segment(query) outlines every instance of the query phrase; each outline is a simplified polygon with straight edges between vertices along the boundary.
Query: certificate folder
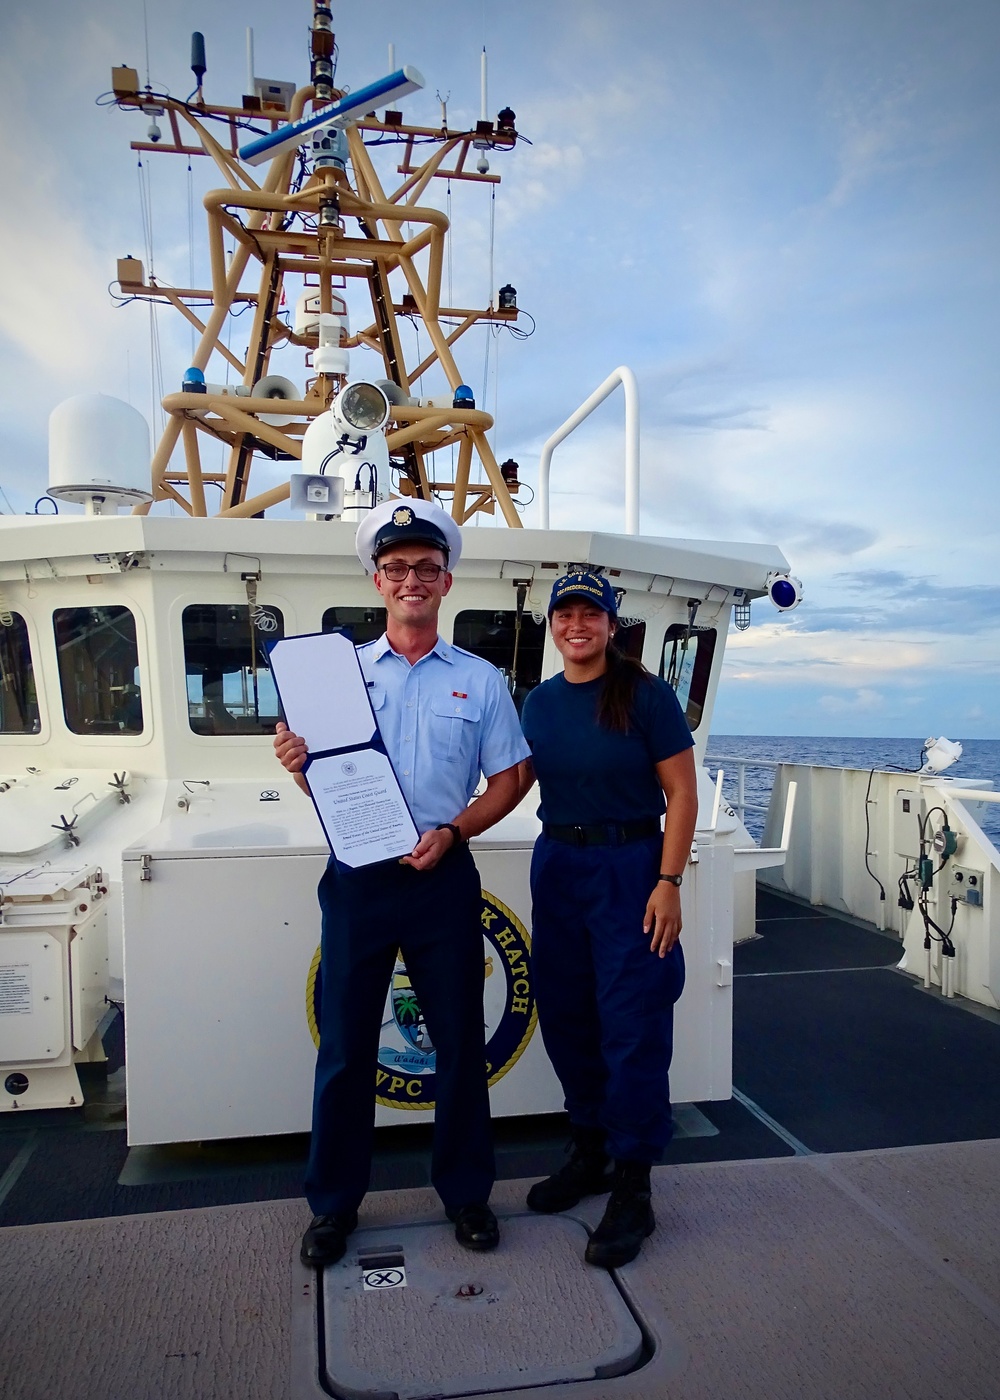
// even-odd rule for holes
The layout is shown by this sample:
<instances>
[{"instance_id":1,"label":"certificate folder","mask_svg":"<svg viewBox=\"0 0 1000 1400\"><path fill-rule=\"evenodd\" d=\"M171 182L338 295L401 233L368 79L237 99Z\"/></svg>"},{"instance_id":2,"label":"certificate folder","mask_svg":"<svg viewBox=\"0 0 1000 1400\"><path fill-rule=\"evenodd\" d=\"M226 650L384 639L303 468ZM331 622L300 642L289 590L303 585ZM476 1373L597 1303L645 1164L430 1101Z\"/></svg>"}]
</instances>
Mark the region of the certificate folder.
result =
<instances>
[{"instance_id":1,"label":"certificate folder","mask_svg":"<svg viewBox=\"0 0 1000 1400\"><path fill-rule=\"evenodd\" d=\"M333 853L340 864L354 868L410 854L420 838L384 744L353 643L342 631L287 637L273 643L269 655L271 670L288 727L307 741L308 757L304 772L316 810Z\"/></svg>"}]
</instances>

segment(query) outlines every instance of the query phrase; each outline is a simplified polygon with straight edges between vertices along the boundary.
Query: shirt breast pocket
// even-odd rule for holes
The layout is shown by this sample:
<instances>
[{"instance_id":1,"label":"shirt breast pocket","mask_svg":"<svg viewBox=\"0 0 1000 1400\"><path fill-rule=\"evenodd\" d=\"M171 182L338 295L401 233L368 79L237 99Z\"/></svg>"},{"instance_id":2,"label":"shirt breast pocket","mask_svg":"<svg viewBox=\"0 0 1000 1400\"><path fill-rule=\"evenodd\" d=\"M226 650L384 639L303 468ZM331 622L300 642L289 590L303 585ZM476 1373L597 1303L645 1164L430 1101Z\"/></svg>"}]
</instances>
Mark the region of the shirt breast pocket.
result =
<instances>
[{"instance_id":1,"label":"shirt breast pocket","mask_svg":"<svg viewBox=\"0 0 1000 1400\"><path fill-rule=\"evenodd\" d=\"M481 706L471 701L455 698L448 700L435 699L430 702L430 750L434 758L458 764L470 764L476 752L482 711Z\"/></svg>"},{"instance_id":2,"label":"shirt breast pocket","mask_svg":"<svg viewBox=\"0 0 1000 1400\"><path fill-rule=\"evenodd\" d=\"M385 689L377 683L371 683L367 685L367 692L370 703L377 717L380 711L384 709L387 697Z\"/></svg>"}]
</instances>

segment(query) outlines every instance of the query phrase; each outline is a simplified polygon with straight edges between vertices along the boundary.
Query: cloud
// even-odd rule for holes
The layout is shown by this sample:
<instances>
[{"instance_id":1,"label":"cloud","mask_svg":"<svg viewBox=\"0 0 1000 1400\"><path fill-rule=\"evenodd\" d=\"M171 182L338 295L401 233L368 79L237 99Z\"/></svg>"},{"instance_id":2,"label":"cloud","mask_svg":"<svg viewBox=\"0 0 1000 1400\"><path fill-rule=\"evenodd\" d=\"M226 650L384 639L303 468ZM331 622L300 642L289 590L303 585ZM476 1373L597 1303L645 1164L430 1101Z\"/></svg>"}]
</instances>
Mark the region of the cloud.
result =
<instances>
[{"instance_id":1,"label":"cloud","mask_svg":"<svg viewBox=\"0 0 1000 1400\"><path fill-rule=\"evenodd\" d=\"M863 713L867 714L884 710L886 706L885 696L876 690L863 688L846 695L836 693L820 695L816 702L820 709L829 714Z\"/></svg>"},{"instance_id":2,"label":"cloud","mask_svg":"<svg viewBox=\"0 0 1000 1400\"><path fill-rule=\"evenodd\" d=\"M914 575L886 568L838 573L834 579L859 601L809 610L808 623L811 630L918 631L946 628L951 633L964 635L1000 629L1000 585L948 585L939 583L931 576Z\"/></svg>"},{"instance_id":3,"label":"cloud","mask_svg":"<svg viewBox=\"0 0 1000 1400\"><path fill-rule=\"evenodd\" d=\"M913 76L904 72L898 59L894 72L874 74L867 83L857 77L849 84L841 84L829 100L830 115L838 131L838 176L825 201L831 209L843 205L873 181L914 156L912 111L918 93Z\"/></svg>"}]
</instances>

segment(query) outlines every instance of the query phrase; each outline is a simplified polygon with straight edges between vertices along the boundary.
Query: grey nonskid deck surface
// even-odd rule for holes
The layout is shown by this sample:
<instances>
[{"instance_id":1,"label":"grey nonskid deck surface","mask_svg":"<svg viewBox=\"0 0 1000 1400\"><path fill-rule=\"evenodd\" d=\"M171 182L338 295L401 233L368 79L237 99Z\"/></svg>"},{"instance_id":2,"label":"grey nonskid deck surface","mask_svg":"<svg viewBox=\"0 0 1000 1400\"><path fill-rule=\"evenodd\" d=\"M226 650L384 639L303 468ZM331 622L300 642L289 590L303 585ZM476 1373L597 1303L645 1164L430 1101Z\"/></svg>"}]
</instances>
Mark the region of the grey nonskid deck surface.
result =
<instances>
[{"instance_id":1,"label":"grey nonskid deck surface","mask_svg":"<svg viewBox=\"0 0 1000 1400\"><path fill-rule=\"evenodd\" d=\"M999 1140L856 1153L666 1167L653 1172L659 1226L637 1261L619 1272L619 1281L655 1342L654 1356L643 1368L621 1377L505 1394L604 1397L670 1396L672 1400L867 1400L995 1400L1000 1372ZM309 1216L304 1202L289 1201L13 1228L0 1232L0 1297L5 1299L0 1392L8 1400L268 1400L317 1393L313 1385L292 1384L292 1353L310 1313L311 1278L296 1260L298 1237ZM362 1229L437 1218L448 1232L431 1191L371 1194L364 1205ZM498 1213L522 1213L525 1183L503 1182L493 1194ZM514 1223L501 1246L516 1268L527 1237ZM387 1312L386 1335L372 1332L371 1347L390 1356L398 1343ZM545 1326L558 1326L560 1295L554 1289ZM574 1213L594 1223L603 1204L597 1199ZM536 1297L522 1318L525 1331L538 1326ZM536 1252L522 1259L525 1272L546 1268Z\"/></svg>"},{"instance_id":2,"label":"grey nonskid deck surface","mask_svg":"<svg viewBox=\"0 0 1000 1400\"><path fill-rule=\"evenodd\" d=\"M618 1375L632 1369L643 1354L643 1334L609 1272L580 1266L588 1235L582 1223L565 1215L544 1216L527 1213L504 1217L504 1248L480 1255L466 1251L438 1221L358 1230L344 1258L322 1275L322 1327L315 1307L292 1305L303 1326L293 1329L293 1356L297 1351L293 1393L323 1395L317 1376L321 1369L329 1392L353 1395L395 1394L402 1400L458 1396ZM324 1340L319 1368L313 1359L320 1330Z\"/></svg>"}]
</instances>

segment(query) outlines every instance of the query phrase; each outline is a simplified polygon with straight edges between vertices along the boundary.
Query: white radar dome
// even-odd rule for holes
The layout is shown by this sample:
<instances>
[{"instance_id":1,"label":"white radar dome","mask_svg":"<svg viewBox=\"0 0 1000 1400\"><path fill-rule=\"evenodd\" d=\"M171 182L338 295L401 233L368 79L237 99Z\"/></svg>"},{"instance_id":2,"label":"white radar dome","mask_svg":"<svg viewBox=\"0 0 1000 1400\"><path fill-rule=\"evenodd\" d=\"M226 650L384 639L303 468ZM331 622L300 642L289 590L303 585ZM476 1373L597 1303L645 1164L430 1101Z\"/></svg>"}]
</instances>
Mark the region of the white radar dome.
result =
<instances>
[{"instance_id":1,"label":"white radar dome","mask_svg":"<svg viewBox=\"0 0 1000 1400\"><path fill-rule=\"evenodd\" d=\"M49 417L49 495L56 499L85 504L95 511L152 500L149 430L144 416L124 401L101 394L80 394L58 404Z\"/></svg>"}]
</instances>

